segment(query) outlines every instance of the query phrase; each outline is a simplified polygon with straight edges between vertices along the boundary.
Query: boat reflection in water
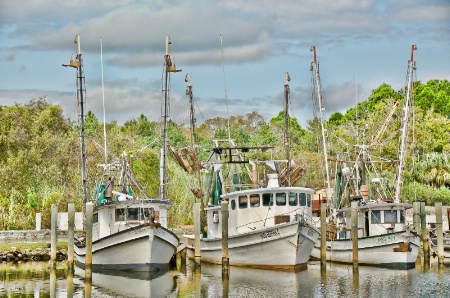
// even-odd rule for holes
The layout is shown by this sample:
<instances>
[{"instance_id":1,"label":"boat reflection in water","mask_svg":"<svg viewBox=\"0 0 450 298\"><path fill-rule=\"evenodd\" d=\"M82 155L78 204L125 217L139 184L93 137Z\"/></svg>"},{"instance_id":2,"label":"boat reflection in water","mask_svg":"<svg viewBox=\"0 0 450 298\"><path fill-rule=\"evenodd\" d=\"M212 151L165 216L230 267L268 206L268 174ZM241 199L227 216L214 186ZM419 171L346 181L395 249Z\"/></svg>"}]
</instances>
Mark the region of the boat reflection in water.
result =
<instances>
[{"instance_id":1,"label":"boat reflection in water","mask_svg":"<svg viewBox=\"0 0 450 298\"><path fill-rule=\"evenodd\" d=\"M92 272L92 288L104 294L108 294L112 297L166 297L176 290L176 282L170 271L167 269L163 269L158 271L144 272L131 271L111 270L97 270L97 269ZM75 276L84 277L85 273L83 269L76 267L75 272Z\"/></svg>"}]
</instances>

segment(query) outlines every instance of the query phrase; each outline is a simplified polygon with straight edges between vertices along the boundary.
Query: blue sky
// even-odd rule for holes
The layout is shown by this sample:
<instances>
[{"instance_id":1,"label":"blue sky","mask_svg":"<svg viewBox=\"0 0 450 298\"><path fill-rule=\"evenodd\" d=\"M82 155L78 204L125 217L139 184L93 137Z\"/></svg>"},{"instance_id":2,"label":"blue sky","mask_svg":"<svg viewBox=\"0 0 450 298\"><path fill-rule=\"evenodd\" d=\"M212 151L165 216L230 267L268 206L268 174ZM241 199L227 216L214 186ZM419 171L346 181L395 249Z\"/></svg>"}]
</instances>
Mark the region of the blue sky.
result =
<instances>
[{"instance_id":1,"label":"blue sky","mask_svg":"<svg viewBox=\"0 0 450 298\"><path fill-rule=\"evenodd\" d=\"M188 1L162 0L148 1L140 0L80 0L74 1L52 0L1 0L0 8L0 105L28 102L32 98L46 96L48 101L61 106L66 116L72 119L77 117L75 70L61 67L76 53L73 44L74 36L80 33L87 88L87 106L102 122L103 116L101 79L100 36L103 44L104 78L107 121L116 120L119 124L143 114L153 121L160 121L161 85L163 58L165 51L165 36L170 35L173 45L172 58L183 73L172 74L171 119L179 123L188 123L185 75L189 72L192 82L198 123L216 116L227 117L227 102L225 98L225 77L229 115L242 115L256 110L268 121L283 109L283 87L285 71L291 75L291 116L296 117L303 126L313 116L309 67L313 57L309 47L316 44L327 117L337 111L344 112L358 101L366 100L373 89L385 82L397 90L405 85L407 65L412 44L416 44L417 80L442 79L450 80L450 0L377 1L373 0L257 0L192 0ZM222 65L220 34L223 40L224 65Z\"/></svg>"}]
</instances>

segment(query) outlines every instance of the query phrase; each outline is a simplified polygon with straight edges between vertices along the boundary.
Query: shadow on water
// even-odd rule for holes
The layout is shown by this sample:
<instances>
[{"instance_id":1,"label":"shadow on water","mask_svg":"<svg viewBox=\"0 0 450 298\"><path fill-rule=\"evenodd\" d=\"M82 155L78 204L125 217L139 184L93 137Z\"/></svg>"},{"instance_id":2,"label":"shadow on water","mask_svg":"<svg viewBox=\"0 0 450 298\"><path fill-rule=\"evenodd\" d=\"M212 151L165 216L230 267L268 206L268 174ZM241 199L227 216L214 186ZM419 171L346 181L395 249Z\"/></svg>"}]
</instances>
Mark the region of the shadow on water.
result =
<instances>
[{"instance_id":1,"label":"shadow on water","mask_svg":"<svg viewBox=\"0 0 450 298\"><path fill-rule=\"evenodd\" d=\"M77 267L72 274L64 268L52 270L46 262L33 262L21 264L0 264L0 296L37 297L230 297L387 297L446 297L450 291L450 267L440 268L436 265L426 269L418 268L407 270L392 270L380 268L360 266L358 272L353 272L352 266L327 263L326 270L317 262L309 262L307 270L299 272L286 272L230 267L229 278L224 278L221 265L202 264L199 268L188 261L184 266L156 272L133 272L104 270L92 272L92 283L85 283L85 271Z\"/></svg>"}]
</instances>

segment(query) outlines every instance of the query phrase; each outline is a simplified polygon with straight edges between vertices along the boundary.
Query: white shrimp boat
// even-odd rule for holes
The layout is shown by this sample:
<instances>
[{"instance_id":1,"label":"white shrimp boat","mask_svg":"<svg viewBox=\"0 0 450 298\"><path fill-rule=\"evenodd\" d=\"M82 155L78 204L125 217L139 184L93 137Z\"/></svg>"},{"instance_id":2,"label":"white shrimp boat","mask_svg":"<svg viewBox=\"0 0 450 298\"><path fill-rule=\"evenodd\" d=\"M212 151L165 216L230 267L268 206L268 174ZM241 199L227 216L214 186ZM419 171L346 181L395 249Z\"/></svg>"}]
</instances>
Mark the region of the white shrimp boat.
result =
<instances>
[{"instance_id":1,"label":"white shrimp boat","mask_svg":"<svg viewBox=\"0 0 450 298\"><path fill-rule=\"evenodd\" d=\"M418 250L420 245L419 238L416 234L409 230L409 225L405 221L406 210L412 208L412 204L402 203L375 203L371 204L363 205L358 206L358 263L361 265L371 265L389 268L394 268L403 269L414 268L418 254ZM326 241L326 257L327 261L343 263L353 263L353 255L351 235L351 208L335 210L344 215L334 237ZM317 243L312 252L312 257L316 259L320 259L320 243Z\"/></svg>"},{"instance_id":2,"label":"white shrimp boat","mask_svg":"<svg viewBox=\"0 0 450 298\"><path fill-rule=\"evenodd\" d=\"M232 192L222 196L222 200L228 201L228 244L229 262L231 266L240 266L267 269L290 270L301 270L306 268L313 247L319 236L319 231L314 225L311 219L311 199L314 191L308 188L294 187L278 187L277 174L273 174L267 188L252 189ZM222 222L221 205L205 208L207 215L207 237L201 238L201 260L205 262L221 264L222 260ZM187 235L188 243L188 257L194 258L194 237Z\"/></svg>"},{"instance_id":3,"label":"white shrimp boat","mask_svg":"<svg viewBox=\"0 0 450 298\"><path fill-rule=\"evenodd\" d=\"M160 165L160 193L159 198L151 199L147 198L133 175L125 153L122 156L121 162L115 161L110 163L106 163L106 135L105 139L105 162L101 179L95 188L93 200L94 205L92 231L92 270L102 269L136 271L154 271L166 268L174 255L180 239L167 228L167 213L171 206L171 202L167 198L166 191L167 179L166 174L167 126L169 91L170 72L178 72L169 55L170 39L167 35L166 40L165 71L164 106L164 146L161 150ZM84 268L86 263L86 248L85 238L76 239L74 249L77 265ZM82 64L80 51L78 46L77 64L72 63L78 70L82 74ZM86 183L84 170L83 181L86 201ZM83 144L83 166L86 157ZM83 94L83 88L77 94ZM140 191L140 198L136 195ZM79 38L75 41L79 43Z\"/></svg>"},{"instance_id":4,"label":"white shrimp boat","mask_svg":"<svg viewBox=\"0 0 450 298\"><path fill-rule=\"evenodd\" d=\"M245 155L251 149L261 149L263 153L270 147L238 147L232 139L224 140L215 140L215 147L212 152L217 162L208 163L213 174L213 198L205 209L206 215L206 232L200 240L201 261L209 263L222 264L222 216L220 200L228 202L228 225L227 229L229 265L266 269L289 270L293 271L305 269L315 242L319 236L319 231L315 226L312 220L312 202L313 189L292 186L300 177L303 171L300 167L295 166L289 155L289 137L288 132L289 114L289 74L286 72L284 85L285 103L285 130L286 160L273 160L251 161L246 159ZM187 239L187 255L190 259L195 257L194 245L195 235L184 235ZM233 177L228 185L223 177L222 164L231 164L227 177ZM251 178L251 186L243 183L244 179L242 173L243 167ZM260 173L264 173L263 179L258 179L258 166ZM229 146L219 146L219 142L228 142ZM280 164L284 162L288 164L282 171ZM248 169L247 164L252 164L252 170ZM264 174L276 170L270 174ZM222 191L227 193L222 195Z\"/></svg>"},{"instance_id":5,"label":"white shrimp boat","mask_svg":"<svg viewBox=\"0 0 450 298\"><path fill-rule=\"evenodd\" d=\"M135 200L130 198L123 200L108 200L94 207L92 245L92 269L105 269L139 271L154 271L167 267L176 250L179 240L177 236L167 228L166 223L167 210L172 206L168 200L146 199ZM86 247L84 242L77 240L74 249L77 265L83 268L85 263Z\"/></svg>"},{"instance_id":6,"label":"white shrimp boat","mask_svg":"<svg viewBox=\"0 0 450 298\"><path fill-rule=\"evenodd\" d=\"M336 167L336 190L334 194L334 202L336 207L344 201L344 192L352 193L351 200L358 202L357 208L358 218L357 222L358 236L358 264L404 269L413 268L417 259L419 247L419 237L406 220L406 210L412 208L411 204L400 201L407 140L409 108L411 104L412 82L415 65L413 54L416 47L412 45L411 58L408 64L406 98L403 108L401 134L395 191L393 195L386 190L385 181L375 175L381 172L374 166L388 161L371 154L370 149L376 147L398 103L394 104L379 130L377 135L370 144L357 144L353 146L359 150L353 159L339 161ZM357 224L352 221L351 208L336 208L330 215L327 225L327 234L320 237L326 237L326 261L346 263L353 263L353 242L351 235L352 228ZM319 109L323 111L321 95L319 70L316 55L314 46L314 60L311 65L317 89ZM313 258L320 259L320 241L315 246L312 253ZM331 201L331 191L329 186L328 165L327 167L327 178L328 182L327 199ZM321 117L322 133L325 145L324 121ZM327 159L327 150L324 144L325 161Z\"/></svg>"}]
</instances>

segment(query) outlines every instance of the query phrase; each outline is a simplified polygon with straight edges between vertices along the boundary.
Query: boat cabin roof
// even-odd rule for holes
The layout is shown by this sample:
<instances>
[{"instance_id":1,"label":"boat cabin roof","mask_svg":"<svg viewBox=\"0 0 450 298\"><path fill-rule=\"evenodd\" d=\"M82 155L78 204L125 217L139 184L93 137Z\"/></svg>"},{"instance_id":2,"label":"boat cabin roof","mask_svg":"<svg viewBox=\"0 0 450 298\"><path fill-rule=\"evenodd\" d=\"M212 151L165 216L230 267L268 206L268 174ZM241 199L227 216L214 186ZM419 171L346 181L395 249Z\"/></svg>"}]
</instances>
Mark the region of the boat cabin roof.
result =
<instances>
[{"instance_id":1,"label":"boat cabin roof","mask_svg":"<svg viewBox=\"0 0 450 298\"><path fill-rule=\"evenodd\" d=\"M273 188L264 188L252 189L236 191L232 192L222 195L221 196L222 199L227 199L233 197L235 197L241 195L253 194L272 193L286 192L299 193L308 193L313 194L314 190L310 188L296 187L275 187Z\"/></svg>"}]
</instances>

